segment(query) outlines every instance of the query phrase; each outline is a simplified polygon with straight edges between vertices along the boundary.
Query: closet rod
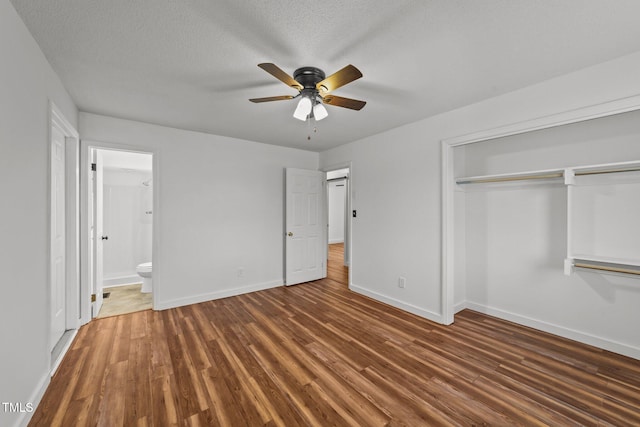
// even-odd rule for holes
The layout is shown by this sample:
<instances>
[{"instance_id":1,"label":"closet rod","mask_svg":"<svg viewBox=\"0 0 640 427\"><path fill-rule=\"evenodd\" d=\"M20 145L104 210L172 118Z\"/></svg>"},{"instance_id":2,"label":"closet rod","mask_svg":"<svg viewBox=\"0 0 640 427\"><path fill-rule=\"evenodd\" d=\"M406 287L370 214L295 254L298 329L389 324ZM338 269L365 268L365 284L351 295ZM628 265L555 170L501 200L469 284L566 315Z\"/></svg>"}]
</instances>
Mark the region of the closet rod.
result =
<instances>
[{"instance_id":1,"label":"closet rod","mask_svg":"<svg viewBox=\"0 0 640 427\"><path fill-rule=\"evenodd\" d=\"M347 180L348 178L348 176L345 176L343 177L336 178L328 179L327 178L327 182L329 182L341 180Z\"/></svg>"},{"instance_id":2,"label":"closet rod","mask_svg":"<svg viewBox=\"0 0 640 427\"><path fill-rule=\"evenodd\" d=\"M640 171L640 167L634 167L636 168L618 169L605 169L601 170L587 171L575 172L575 175L578 176L586 175L601 174L615 173L624 172L636 172Z\"/></svg>"},{"instance_id":3,"label":"closet rod","mask_svg":"<svg viewBox=\"0 0 640 427\"><path fill-rule=\"evenodd\" d=\"M636 275L640 275L640 270L636 270L623 268L603 266L599 265L580 263L575 262L574 267L584 268L591 269L607 271Z\"/></svg>"},{"instance_id":4,"label":"closet rod","mask_svg":"<svg viewBox=\"0 0 640 427\"><path fill-rule=\"evenodd\" d=\"M478 179L468 180L464 180L456 181L457 184L480 183L502 182L515 181L529 180L536 179L544 179L559 178L563 177L563 172L556 172L558 173L538 174L522 175L518 176L496 177Z\"/></svg>"},{"instance_id":5,"label":"closet rod","mask_svg":"<svg viewBox=\"0 0 640 427\"><path fill-rule=\"evenodd\" d=\"M457 184L485 183L500 182L518 181L540 179L550 179L563 177L563 172L553 172L555 173L539 174L517 175L515 176L491 177L475 179L465 180L464 179L456 181ZM624 169L620 168L616 169L605 169L589 171L576 171L574 175L579 176L601 174L617 173L626 172L640 172L640 167L633 167Z\"/></svg>"}]
</instances>

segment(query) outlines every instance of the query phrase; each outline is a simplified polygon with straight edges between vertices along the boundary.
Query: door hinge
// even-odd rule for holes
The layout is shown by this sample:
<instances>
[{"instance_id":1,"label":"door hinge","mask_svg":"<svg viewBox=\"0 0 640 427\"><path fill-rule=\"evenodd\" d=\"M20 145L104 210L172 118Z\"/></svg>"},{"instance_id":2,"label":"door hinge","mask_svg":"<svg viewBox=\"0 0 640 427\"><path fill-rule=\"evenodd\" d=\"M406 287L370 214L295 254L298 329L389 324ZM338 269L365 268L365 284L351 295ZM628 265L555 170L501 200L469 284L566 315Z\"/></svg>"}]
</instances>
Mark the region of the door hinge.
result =
<instances>
[{"instance_id":1,"label":"door hinge","mask_svg":"<svg viewBox=\"0 0 640 427\"><path fill-rule=\"evenodd\" d=\"M96 294L91 294L91 302L95 302L96 300Z\"/></svg>"},{"instance_id":2,"label":"door hinge","mask_svg":"<svg viewBox=\"0 0 640 427\"><path fill-rule=\"evenodd\" d=\"M95 163L91 163L91 171L96 171L97 169L97 164Z\"/></svg>"}]
</instances>

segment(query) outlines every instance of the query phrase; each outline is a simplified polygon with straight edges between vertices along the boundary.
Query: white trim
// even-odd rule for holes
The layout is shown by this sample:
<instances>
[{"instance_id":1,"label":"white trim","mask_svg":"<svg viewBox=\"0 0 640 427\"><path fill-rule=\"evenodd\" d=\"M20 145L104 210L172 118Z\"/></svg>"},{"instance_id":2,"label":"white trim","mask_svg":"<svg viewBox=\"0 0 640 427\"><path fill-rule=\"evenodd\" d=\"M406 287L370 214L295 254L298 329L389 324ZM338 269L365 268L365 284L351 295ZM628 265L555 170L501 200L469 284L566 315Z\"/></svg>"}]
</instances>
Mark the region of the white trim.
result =
<instances>
[{"instance_id":1,"label":"white trim","mask_svg":"<svg viewBox=\"0 0 640 427\"><path fill-rule=\"evenodd\" d=\"M495 308L467 301L466 306L468 309L539 330L576 341L590 345L640 360L640 348L621 343L594 335L546 322L524 316Z\"/></svg>"},{"instance_id":2,"label":"white trim","mask_svg":"<svg viewBox=\"0 0 640 427\"><path fill-rule=\"evenodd\" d=\"M80 313L78 309L81 297L80 284L79 208L80 199L79 192L79 135L77 131L53 101L49 100L49 174L48 197L51 202L51 150L50 146L52 135L51 130L56 127L65 137L65 272L65 330L76 330L80 325ZM48 247L48 258L51 259L51 248ZM49 218L53 215L49 202ZM51 226L49 220L49 236ZM49 291L51 291L51 285L49 281ZM51 312L49 312L49 320L51 317Z\"/></svg>"},{"instance_id":3,"label":"white trim","mask_svg":"<svg viewBox=\"0 0 640 427\"><path fill-rule=\"evenodd\" d=\"M442 318L440 314L427 310L374 291L355 285L350 285L349 289L355 292L373 299L375 300L403 310L424 318L438 323L442 323Z\"/></svg>"},{"instance_id":4,"label":"white trim","mask_svg":"<svg viewBox=\"0 0 640 427\"><path fill-rule=\"evenodd\" d=\"M51 369L50 373L50 377L53 377L58 368L61 363L67 352L70 348L79 330L75 329L70 332L70 333L66 340L67 340L65 344L57 358L54 362Z\"/></svg>"},{"instance_id":5,"label":"white trim","mask_svg":"<svg viewBox=\"0 0 640 427\"><path fill-rule=\"evenodd\" d=\"M52 125L54 122L57 127L62 130L65 135L71 137L78 139L80 134L78 132L65 117L61 110L57 107L55 103L49 100L50 110L50 118Z\"/></svg>"},{"instance_id":6,"label":"white trim","mask_svg":"<svg viewBox=\"0 0 640 427\"><path fill-rule=\"evenodd\" d=\"M453 311L455 282L454 275L455 268L454 266L455 250L454 243L454 226L455 222L454 209L454 182L453 149L443 140L441 144L442 178L441 206L442 211L441 228L441 238L442 254L441 265L442 271L441 275L442 279L441 294L441 320L443 324L448 325L454 323L454 309Z\"/></svg>"},{"instance_id":7,"label":"white trim","mask_svg":"<svg viewBox=\"0 0 640 427\"><path fill-rule=\"evenodd\" d=\"M131 275L115 277L103 280L103 289L108 288L124 286L129 285L142 283L142 277L136 274Z\"/></svg>"},{"instance_id":8,"label":"white trim","mask_svg":"<svg viewBox=\"0 0 640 427\"><path fill-rule=\"evenodd\" d=\"M615 115L640 109L640 94L627 97L536 118L441 140L442 156L442 239L441 247L442 265L442 281L441 285L442 301L442 317L445 321L451 315L454 303L452 296L455 284L453 274L454 270L455 256L453 226L455 222L454 203L453 149L456 147L488 140L574 123Z\"/></svg>"},{"instance_id":9,"label":"white trim","mask_svg":"<svg viewBox=\"0 0 640 427\"><path fill-rule=\"evenodd\" d=\"M79 305L81 296L80 281L80 222L79 212L80 204L80 186L79 163L80 146L78 137L65 136L65 152L66 206L65 214L66 246L66 301L67 307L74 307L66 310L66 329L76 329L80 327L80 316Z\"/></svg>"},{"instance_id":10,"label":"white trim","mask_svg":"<svg viewBox=\"0 0 640 427\"><path fill-rule=\"evenodd\" d=\"M329 245L334 244L344 243L344 239L331 239L333 240L329 240L328 243Z\"/></svg>"},{"instance_id":11,"label":"white trim","mask_svg":"<svg viewBox=\"0 0 640 427\"><path fill-rule=\"evenodd\" d=\"M33 404L33 411L21 413L13 426L27 427L41 400L49 385L51 381L51 376L47 372L40 380L34 391L27 401Z\"/></svg>"},{"instance_id":12,"label":"white trim","mask_svg":"<svg viewBox=\"0 0 640 427\"><path fill-rule=\"evenodd\" d=\"M37 409L43 396L47 389L51 381L51 379L57 370L66 354L73 343L79 329L73 329L65 339L67 340L56 360L53 361L51 370L43 376L34 390L27 402L32 403L33 405L33 412L23 412L18 418L15 424L17 426L22 426L26 427L29 423L33 414Z\"/></svg>"},{"instance_id":13,"label":"white trim","mask_svg":"<svg viewBox=\"0 0 640 427\"><path fill-rule=\"evenodd\" d=\"M173 308L215 300L268 289L283 286L283 280L275 280L272 281L223 290L174 299L166 301L161 301L154 305L154 310L163 310ZM154 287L155 285L155 277L154 279Z\"/></svg>"},{"instance_id":14,"label":"white trim","mask_svg":"<svg viewBox=\"0 0 640 427\"><path fill-rule=\"evenodd\" d=\"M459 146L543 129L560 126L583 121L634 111L640 109L640 94L632 96L565 111L502 126L486 130L479 131L468 134L442 140L450 146Z\"/></svg>"},{"instance_id":15,"label":"white trim","mask_svg":"<svg viewBox=\"0 0 640 427\"><path fill-rule=\"evenodd\" d=\"M88 236L89 220L89 211L88 207L90 190L89 187L89 176L90 150L85 141L81 141L80 148L80 198L82 202L80 205L80 241L81 263L81 275L80 279L81 285L80 316L80 323L83 325L91 321L91 293L90 262L89 258L90 250L90 236Z\"/></svg>"},{"instance_id":16,"label":"white trim","mask_svg":"<svg viewBox=\"0 0 640 427\"><path fill-rule=\"evenodd\" d=\"M467 302L465 301L461 301L463 302L456 303L453 308L454 315L455 314L456 314L463 310L467 309Z\"/></svg>"}]
</instances>

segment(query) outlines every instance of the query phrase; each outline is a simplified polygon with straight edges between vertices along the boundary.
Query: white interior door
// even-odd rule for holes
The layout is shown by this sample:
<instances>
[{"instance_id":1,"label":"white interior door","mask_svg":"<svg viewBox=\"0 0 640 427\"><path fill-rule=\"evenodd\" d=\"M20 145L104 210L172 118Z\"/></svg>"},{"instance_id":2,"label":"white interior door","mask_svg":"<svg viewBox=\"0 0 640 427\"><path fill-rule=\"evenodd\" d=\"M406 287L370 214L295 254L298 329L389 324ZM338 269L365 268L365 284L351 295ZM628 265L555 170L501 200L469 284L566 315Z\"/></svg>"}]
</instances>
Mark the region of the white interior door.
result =
<instances>
[{"instance_id":1,"label":"white interior door","mask_svg":"<svg viewBox=\"0 0 640 427\"><path fill-rule=\"evenodd\" d=\"M65 332L66 326L66 248L65 207L66 203L65 190L65 160L66 154L64 134L56 127L52 125L51 132L51 222L50 226L51 232L50 240L51 244L50 269L51 299L51 335L50 350L52 350Z\"/></svg>"},{"instance_id":2,"label":"white interior door","mask_svg":"<svg viewBox=\"0 0 640 427\"><path fill-rule=\"evenodd\" d=\"M285 285L291 285L316 280L326 277L326 244L325 191L325 173L317 171L287 168L286 172L285 197L286 201L285 260Z\"/></svg>"},{"instance_id":3,"label":"white interior door","mask_svg":"<svg viewBox=\"0 0 640 427\"><path fill-rule=\"evenodd\" d=\"M96 317L100 311L103 301L103 247L107 236L104 236L103 217L103 164L101 151L94 149L92 158L95 170L92 173L92 192L93 196L92 205L92 215L93 223L91 229L93 252L93 262L92 293L94 296L92 306L92 317Z\"/></svg>"}]
</instances>

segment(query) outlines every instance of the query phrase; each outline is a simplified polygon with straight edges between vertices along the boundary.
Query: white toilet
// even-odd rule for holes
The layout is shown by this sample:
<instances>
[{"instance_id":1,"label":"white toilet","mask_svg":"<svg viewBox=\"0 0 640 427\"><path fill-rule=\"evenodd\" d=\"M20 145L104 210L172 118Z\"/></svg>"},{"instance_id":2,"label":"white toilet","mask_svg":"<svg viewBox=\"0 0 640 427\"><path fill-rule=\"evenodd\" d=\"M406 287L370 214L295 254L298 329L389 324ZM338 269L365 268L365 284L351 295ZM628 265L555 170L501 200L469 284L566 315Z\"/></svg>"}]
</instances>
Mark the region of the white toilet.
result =
<instances>
[{"instance_id":1,"label":"white toilet","mask_svg":"<svg viewBox=\"0 0 640 427\"><path fill-rule=\"evenodd\" d=\"M136 271L138 275L142 277L143 283L142 281L141 293L148 293L152 292L152 262L148 262L146 263L142 263L137 266Z\"/></svg>"}]
</instances>

